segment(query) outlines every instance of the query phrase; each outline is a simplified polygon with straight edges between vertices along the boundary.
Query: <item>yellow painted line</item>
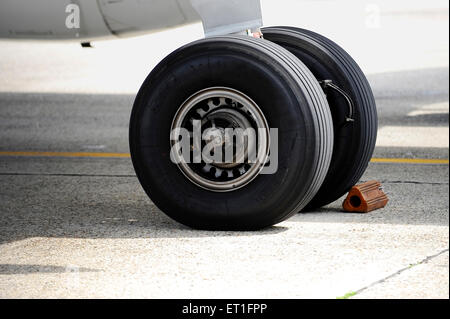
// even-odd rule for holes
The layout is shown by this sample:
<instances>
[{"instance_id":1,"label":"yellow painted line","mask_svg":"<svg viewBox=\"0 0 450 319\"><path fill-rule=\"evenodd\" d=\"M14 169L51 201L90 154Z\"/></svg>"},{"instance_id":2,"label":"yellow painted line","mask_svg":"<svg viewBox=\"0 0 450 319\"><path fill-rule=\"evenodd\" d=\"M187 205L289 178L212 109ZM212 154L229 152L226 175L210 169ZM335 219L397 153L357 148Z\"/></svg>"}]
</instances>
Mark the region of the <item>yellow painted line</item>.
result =
<instances>
[{"instance_id":1,"label":"yellow painted line","mask_svg":"<svg viewBox=\"0 0 450 319\"><path fill-rule=\"evenodd\" d=\"M36 157L81 157L104 158L130 158L130 153L113 153L91 152L49 152L27 151L0 151L0 156L13 156ZM415 164L449 164L449 159L422 159L414 158L416 159L408 158L372 158L371 161L373 163L392 163Z\"/></svg>"},{"instance_id":2,"label":"yellow painted line","mask_svg":"<svg viewBox=\"0 0 450 319\"><path fill-rule=\"evenodd\" d=\"M14 156L37 157L41 156L48 157L85 157L108 158L130 158L130 154L126 153L111 153L77 152L32 152L34 151L22 152L0 151L0 156Z\"/></svg>"},{"instance_id":3,"label":"yellow painted line","mask_svg":"<svg viewBox=\"0 0 450 319\"><path fill-rule=\"evenodd\" d=\"M376 163L393 163L414 164L449 164L449 160L447 159L420 159L400 158L373 158L372 157L371 162Z\"/></svg>"}]
</instances>

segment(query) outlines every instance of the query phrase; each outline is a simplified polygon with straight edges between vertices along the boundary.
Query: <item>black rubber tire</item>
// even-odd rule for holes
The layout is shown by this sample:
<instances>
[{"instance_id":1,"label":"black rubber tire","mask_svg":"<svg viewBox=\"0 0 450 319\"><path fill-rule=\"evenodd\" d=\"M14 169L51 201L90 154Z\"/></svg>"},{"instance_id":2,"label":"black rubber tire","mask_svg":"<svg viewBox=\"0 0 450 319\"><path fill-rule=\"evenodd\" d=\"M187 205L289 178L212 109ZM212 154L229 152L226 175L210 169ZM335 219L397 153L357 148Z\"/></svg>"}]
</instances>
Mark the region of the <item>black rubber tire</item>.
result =
<instances>
[{"instance_id":1,"label":"black rubber tire","mask_svg":"<svg viewBox=\"0 0 450 319\"><path fill-rule=\"evenodd\" d=\"M333 118L334 132L334 147L332 161L327 175L319 191L304 210L310 210L324 206L338 199L360 180L366 169L374 151L377 133L377 114L375 100L369 84L365 76L355 61L338 45L325 37L311 31L290 27L269 27L262 30L265 39L281 45L292 53L306 65L319 81L328 79L349 94L354 104L354 122L346 122L345 118L348 114L348 105L343 96L331 90L327 90L327 98Z\"/></svg>"},{"instance_id":2,"label":"black rubber tire","mask_svg":"<svg viewBox=\"0 0 450 319\"><path fill-rule=\"evenodd\" d=\"M199 40L176 50L157 65L144 82L136 98L131 115L129 138L132 161L139 181L150 198L167 215L181 223L197 229L232 230L254 230L273 225L284 220L304 207L313 197L322 183L331 160L333 137L331 114L324 94L311 72L293 55L281 47L268 41L248 37L230 36ZM231 192L212 192L199 187L187 179L169 158L170 146L169 134L173 118L178 109L188 97L200 90L214 86L230 87L245 94L255 101L263 112L271 128L278 128L278 171L271 175L259 175L247 185Z\"/></svg>"}]
</instances>

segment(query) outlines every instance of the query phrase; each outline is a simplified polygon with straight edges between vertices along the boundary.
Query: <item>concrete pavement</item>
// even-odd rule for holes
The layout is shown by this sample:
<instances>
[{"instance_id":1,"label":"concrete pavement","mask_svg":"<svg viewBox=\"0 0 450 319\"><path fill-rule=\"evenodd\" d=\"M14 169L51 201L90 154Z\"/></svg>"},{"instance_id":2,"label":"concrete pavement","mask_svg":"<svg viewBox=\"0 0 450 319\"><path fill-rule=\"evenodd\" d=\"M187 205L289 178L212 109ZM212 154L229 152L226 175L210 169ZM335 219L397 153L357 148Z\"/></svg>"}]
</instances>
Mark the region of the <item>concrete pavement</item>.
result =
<instances>
[{"instance_id":1,"label":"concrete pavement","mask_svg":"<svg viewBox=\"0 0 450 319\"><path fill-rule=\"evenodd\" d=\"M167 218L145 195L136 178L129 158L104 157L10 156L1 153L16 151L128 153L128 120L135 93L146 74L165 53L198 35L198 26L191 26L182 37L170 32L145 38L99 44L95 49L82 49L73 44L0 41L0 210L0 298L107 297L180 298L237 298L241 297L282 298L448 298L449 201L448 128L449 97L448 40L448 14L438 3L434 8L413 8L413 14L401 7L386 9L380 28L357 31L378 41L372 46L358 47L350 36L342 36L345 25L336 30L321 23L319 31L336 35L362 63L372 85L378 106L380 126L378 142L374 158L445 159L447 164L412 164L405 160L398 163L372 162L362 180L378 179L382 182L390 200L387 208L366 214L341 213L342 199L320 210L301 214L268 229L257 232L212 232L191 230ZM397 48L388 62L385 50L402 34L405 21L415 30L424 30L433 35L426 39ZM153 45L147 39L160 39L162 43L153 55L148 53ZM268 20L276 24L280 16L268 15ZM385 8L390 4L385 1L372 1ZM266 0L262 5L269 11L272 4ZM314 27L312 19L304 22ZM384 52L376 55L374 47Z\"/></svg>"}]
</instances>

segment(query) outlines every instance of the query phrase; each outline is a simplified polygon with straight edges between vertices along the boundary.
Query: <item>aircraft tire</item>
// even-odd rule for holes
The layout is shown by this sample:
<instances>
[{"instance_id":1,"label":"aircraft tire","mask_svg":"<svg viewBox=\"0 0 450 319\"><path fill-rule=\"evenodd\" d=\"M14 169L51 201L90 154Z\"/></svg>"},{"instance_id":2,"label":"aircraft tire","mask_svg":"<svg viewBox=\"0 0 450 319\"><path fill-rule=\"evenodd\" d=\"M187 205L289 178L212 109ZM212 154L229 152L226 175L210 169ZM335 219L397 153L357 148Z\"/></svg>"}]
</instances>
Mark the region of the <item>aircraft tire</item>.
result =
<instances>
[{"instance_id":1,"label":"aircraft tire","mask_svg":"<svg viewBox=\"0 0 450 319\"><path fill-rule=\"evenodd\" d=\"M132 162L137 176L144 190L158 208L175 220L192 228L214 230L254 230L268 227L284 220L302 209L314 196L320 187L327 173L333 149L333 133L331 113L325 95L316 79L306 66L285 49L269 41L239 36L225 36L200 40L189 44L173 52L157 65L141 86L134 103L130 121L129 139ZM181 165L173 162L170 157L180 153L171 152L174 142L171 133L175 122L188 129L196 117L200 116L199 123L208 123L214 115L217 120L224 120L225 115L240 118L242 123L263 126L260 141L264 141L264 136L269 136L271 151L275 142L278 146L277 169L271 174L265 174L253 169L253 164L243 170L242 175L227 172L216 175L222 170L222 166L205 170L206 163ZM278 137L274 141L267 128L278 128ZM270 166L276 160L270 153ZM243 108L247 113L235 108ZM180 139L177 132L175 139Z\"/></svg>"},{"instance_id":2,"label":"aircraft tire","mask_svg":"<svg viewBox=\"0 0 450 319\"><path fill-rule=\"evenodd\" d=\"M332 41L316 33L303 29L283 26L263 28L262 32L265 39L278 44L291 52L305 64L319 81L328 80L347 94L352 103L353 114L349 116L349 103L343 94L329 87L324 88L333 118L334 132L334 147L332 161L327 175L320 189L310 203L304 209L309 210L324 206L336 200L349 191L351 187L357 183L365 171L372 156L376 142L377 130L377 114L375 100L368 81L355 61L342 48ZM350 116L353 121L347 120Z\"/></svg>"}]
</instances>

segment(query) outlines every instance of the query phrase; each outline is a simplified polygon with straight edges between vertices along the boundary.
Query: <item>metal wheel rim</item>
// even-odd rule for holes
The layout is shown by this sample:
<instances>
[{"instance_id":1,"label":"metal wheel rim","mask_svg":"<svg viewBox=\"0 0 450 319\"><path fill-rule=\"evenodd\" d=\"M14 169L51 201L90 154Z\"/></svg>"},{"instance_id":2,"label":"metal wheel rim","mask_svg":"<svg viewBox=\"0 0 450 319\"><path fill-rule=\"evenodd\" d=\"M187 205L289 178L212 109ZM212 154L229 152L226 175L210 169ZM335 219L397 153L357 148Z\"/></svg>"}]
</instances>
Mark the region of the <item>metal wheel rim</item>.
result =
<instances>
[{"instance_id":1,"label":"metal wheel rim","mask_svg":"<svg viewBox=\"0 0 450 319\"><path fill-rule=\"evenodd\" d=\"M171 127L171 132L178 128L185 128L190 116L196 113L202 117L202 119L215 112L220 118L220 110L231 118L235 116L238 123L236 113L243 115L240 119L241 123L251 122L252 126L256 130L257 142L256 161L252 164L247 163L239 168L239 175L236 171L236 167L232 165L233 175L231 179L225 181L217 179L224 177L223 169L219 178L216 173L223 168L217 163L213 163L216 178L210 177L207 173L207 169L211 173L212 169L206 164L206 173L204 174L197 169L193 165L182 160L179 154L175 152L174 156L177 157L177 165L186 178L199 187L212 191L219 192L229 192L240 188L246 185L255 179L259 174L267 161L270 147L270 131L266 118L257 104L248 96L237 90L225 87L212 87L201 90L189 97L179 108L173 120ZM202 109L199 105L206 102L207 106ZM218 99L219 103L211 103L214 99ZM227 168L227 177L230 178L230 172ZM171 139L172 147L176 141ZM202 123L202 133L203 131L203 121Z\"/></svg>"}]
</instances>

